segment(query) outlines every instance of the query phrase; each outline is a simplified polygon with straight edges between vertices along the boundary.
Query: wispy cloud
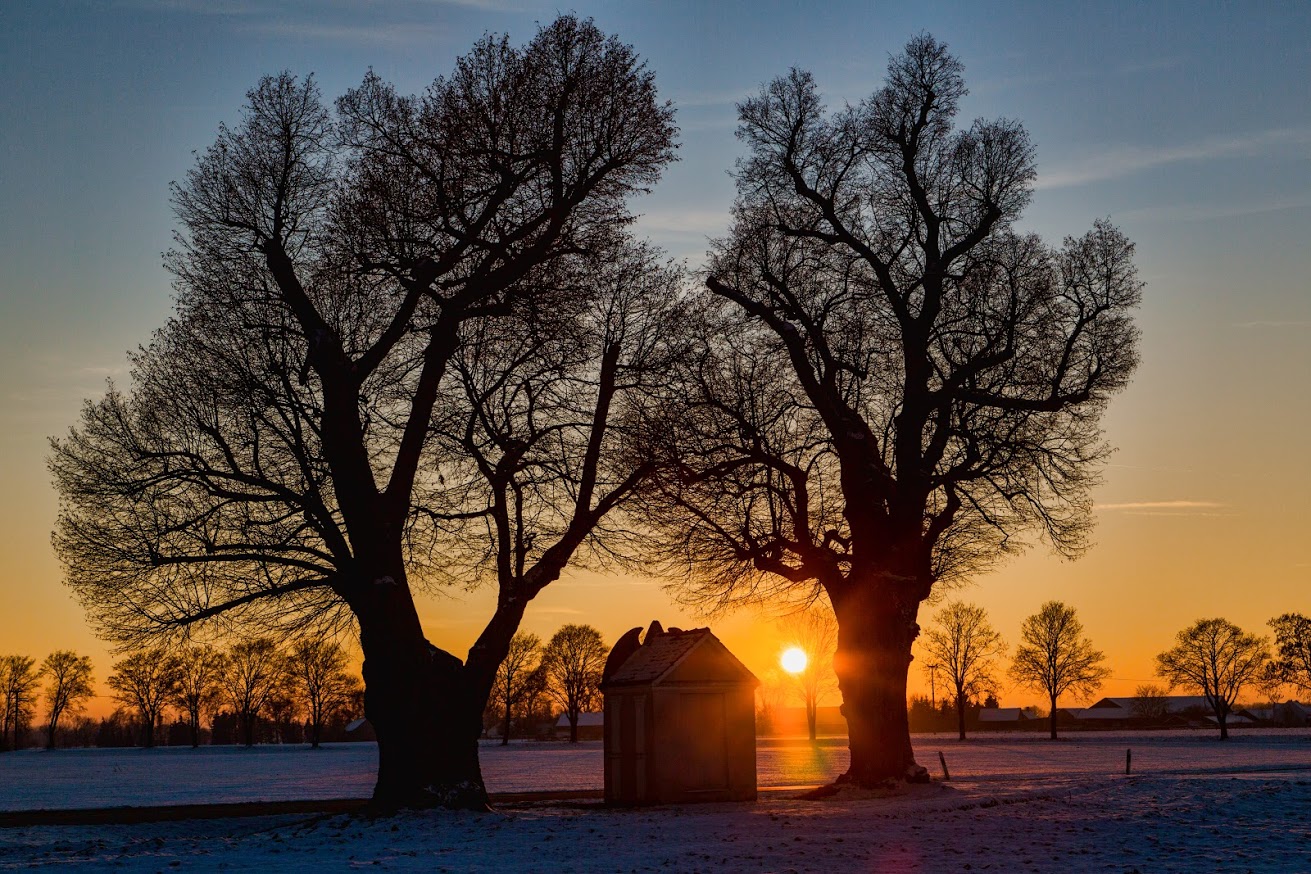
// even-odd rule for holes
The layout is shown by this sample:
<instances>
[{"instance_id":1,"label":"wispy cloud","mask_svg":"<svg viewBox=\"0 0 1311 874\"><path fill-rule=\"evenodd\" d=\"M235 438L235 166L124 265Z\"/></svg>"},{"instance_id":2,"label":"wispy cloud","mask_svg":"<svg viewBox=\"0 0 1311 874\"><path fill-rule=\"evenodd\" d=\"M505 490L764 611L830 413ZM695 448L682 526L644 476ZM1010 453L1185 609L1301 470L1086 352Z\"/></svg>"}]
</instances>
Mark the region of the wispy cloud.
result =
<instances>
[{"instance_id":1,"label":"wispy cloud","mask_svg":"<svg viewBox=\"0 0 1311 874\"><path fill-rule=\"evenodd\" d=\"M1107 503L1097 503L1094 509L1101 510L1129 511L1142 510L1159 510L1182 511L1223 509L1226 505L1221 503L1206 501L1182 500L1170 500L1166 501L1150 501Z\"/></svg>"},{"instance_id":2,"label":"wispy cloud","mask_svg":"<svg viewBox=\"0 0 1311 874\"><path fill-rule=\"evenodd\" d=\"M1311 328L1311 320L1258 320L1235 323L1235 326L1244 329L1259 329L1264 328L1287 329L1304 329Z\"/></svg>"},{"instance_id":3,"label":"wispy cloud","mask_svg":"<svg viewBox=\"0 0 1311 874\"><path fill-rule=\"evenodd\" d=\"M440 33L440 28L432 24L418 24L394 23L388 24L366 23L332 23L303 20L249 22L245 29L266 35L308 40L348 42L365 42L383 45L398 45L429 42Z\"/></svg>"},{"instance_id":4,"label":"wispy cloud","mask_svg":"<svg viewBox=\"0 0 1311 874\"><path fill-rule=\"evenodd\" d=\"M1279 128L1238 136L1204 138L1193 143L1156 147L1125 146L1116 148L1040 172L1037 187L1041 189L1072 187L1127 176L1141 171L1172 164L1259 155L1279 146L1299 146L1311 144L1311 128Z\"/></svg>"},{"instance_id":5,"label":"wispy cloud","mask_svg":"<svg viewBox=\"0 0 1311 874\"><path fill-rule=\"evenodd\" d=\"M1291 210L1311 208L1311 192L1302 194L1278 195L1264 200L1225 204L1177 204L1133 209L1117 213L1117 218L1164 222L1199 221L1244 217Z\"/></svg>"},{"instance_id":6,"label":"wispy cloud","mask_svg":"<svg viewBox=\"0 0 1311 874\"><path fill-rule=\"evenodd\" d=\"M727 232L731 223L731 217L728 210L651 210L641 215L638 220L638 224L645 233L670 236L693 235L700 238L721 235Z\"/></svg>"}]
</instances>

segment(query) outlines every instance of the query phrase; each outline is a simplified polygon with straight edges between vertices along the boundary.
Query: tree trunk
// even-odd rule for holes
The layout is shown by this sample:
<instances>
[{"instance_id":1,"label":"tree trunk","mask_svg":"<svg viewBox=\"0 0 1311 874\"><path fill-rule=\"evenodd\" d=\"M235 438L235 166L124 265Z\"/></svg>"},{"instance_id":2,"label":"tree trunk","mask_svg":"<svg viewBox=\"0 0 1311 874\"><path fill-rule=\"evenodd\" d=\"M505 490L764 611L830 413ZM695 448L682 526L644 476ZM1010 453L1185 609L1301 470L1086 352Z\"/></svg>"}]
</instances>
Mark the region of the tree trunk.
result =
<instances>
[{"instance_id":1,"label":"tree trunk","mask_svg":"<svg viewBox=\"0 0 1311 874\"><path fill-rule=\"evenodd\" d=\"M838 644L834 665L843 699L842 712L849 726L850 767L836 782L872 788L888 781L929 782L928 771L916 763L910 742L906 691L912 644L920 629L915 621L919 603L904 604L889 592L873 586L856 584L830 593L838 625Z\"/></svg>"},{"instance_id":2,"label":"tree trunk","mask_svg":"<svg viewBox=\"0 0 1311 874\"><path fill-rule=\"evenodd\" d=\"M966 695L962 692L958 692L956 706L957 711L958 733L958 740L966 740Z\"/></svg>"},{"instance_id":3,"label":"tree trunk","mask_svg":"<svg viewBox=\"0 0 1311 874\"><path fill-rule=\"evenodd\" d=\"M1227 715L1223 712L1217 709L1217 718L1219 723L1220 733L1220 740L1224 741L1229 739L1227 724Z\"/></svg>"},{"instance_id":4,"label":"tree trunk","mask_svg":"<svg viewBox=\"0 0 1311 874\"><path fill-rule=\"evenodd\" d=\"M809 738L810 742L815 742L817 738L817 701L812 697L808 696L806 702L806 710Z\"/></svg>"},{"instance_id":5,"label":"tree trunk","mask_svg":"<svg viewBox=\"0 0 1311 874\"><path fill-rule=\"evenodd\" d=\"M1057 698L1053 695L1050 699L1049 724L1050 728L1050 740L1058 740L1057 729L1057 711L1056 704Z\"/></svg>"},{"instance_id":6,"label":"tree trunk","mask_svg":"<svg viewBox=\"0 0 1311 874\"><path fill-rule=\"evenodd\" d=\"M56 719L52 719L48 727L47 738L47 750L51 750L55 749L55 741L57 718Z\"/></svg>"},{"instance_id":7,"label":"tree trunk","mask_svg":"<svg viewBox=\"0 0 1311 874\"><path fill-rule=\"evenodd\" d=\"M379 768L372 803L376 809L389 810L405 807L437 807L487 809L488 801L478 759L478 738L481 733L481 715L485 702L471 689L460 660L430 644L423 635L413 603L405 584L389 581L377 584L369 606L356 608L364 657L365 713L376 733L379 751Z\"/></svg>"},{"instance_id":8,"label":"tree trunk","mask_svg":"<svg viewBox=\"0 0 1311 874\"><path fill-rule=\"evenodd\" d=\"M578 739L577 725L579 717L579 713L576 711L572 711L569 716L570 726L570 743L577 743Z\"/></svg>"}]
</instances>

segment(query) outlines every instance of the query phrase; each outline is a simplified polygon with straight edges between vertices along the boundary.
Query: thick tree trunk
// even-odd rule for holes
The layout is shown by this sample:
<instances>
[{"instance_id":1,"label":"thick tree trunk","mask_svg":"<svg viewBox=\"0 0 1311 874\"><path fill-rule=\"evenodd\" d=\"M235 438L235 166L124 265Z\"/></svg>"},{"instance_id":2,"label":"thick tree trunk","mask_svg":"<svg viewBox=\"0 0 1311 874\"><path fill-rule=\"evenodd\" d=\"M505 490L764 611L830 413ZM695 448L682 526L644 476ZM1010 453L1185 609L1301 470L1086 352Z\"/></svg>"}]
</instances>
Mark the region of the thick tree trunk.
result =
<instances>
[{"instance_id":1,"label":"thick tree trunk","mask_svg":"<svg viewBox=\"0 0 1311 874\"><path fill-rule=\"evenodd\" d=\"M808 697L806 703L806 710L809 739L813 743L817 738L817 703L813 697Z\"/></svg>"},{"instance_id":2,"label":"thick tree trunk","mask_svg":"<svg viewBox=\"0 0 1311 874\"><path fill-rule=\"evenodd\" d=\"M1049 721L1050 733L1050 740L1058 740L1057 727L1057 709L1056 704L1057 700L1056 696L1051 696L1050 701Z\"/></svg>"},{"instance_id":3,"label":"thick tree trunk","mask_svg":"<svg viewBox=\"0 0 1311 874\"><path fill-rule=\"evenodd\" d=\"M966 695L962 692L958 692L956 705L958 721L958 740L966 740Z\"/></svg>"},{"instance_id":4,"label":"thick tree trunk","mask_svg":"<svg viewBox=\"0 0 1311 874\"><path fill-rule=\"evenodd\" d=\"M453 808L486 809L489 804L478 760L478 743L484 699L479 699L468 683L463 665L457 658L431 645L423 635L413 603L405 584L388 580L377 584L367 606L357 606L364 660L365 712L379 740L379 769L372 802L377 809L444 806Z\"/></svg>"},{"instance_id":5,"label":"thick tree trunk","mask_svg":"<svg viewBox=\"0 0 1311 874\"><path fill-rule=\"evenodd\" d=\"M577 726L579 716L577 711L570 713L570 743L578 743L578 738Z\"/></svg>"},{"instance_id":6,"label":"thick tree trunk","mask_svg":"<svg viewBox=\"0 0 1311 874\"><path fill-rule=\"evenodd\" d=\"M929 781L928 771L916 763L910 741L907 706L907 674L912 657L911 646L920 629L916 623L918 603L903 604L887 591L857 585L831 595L838 626L838 646L834 663L843 700L842 712L848 724L851 766L837 781L870 788L892 780L920 783Z\"/></svg>"}]
</instances>

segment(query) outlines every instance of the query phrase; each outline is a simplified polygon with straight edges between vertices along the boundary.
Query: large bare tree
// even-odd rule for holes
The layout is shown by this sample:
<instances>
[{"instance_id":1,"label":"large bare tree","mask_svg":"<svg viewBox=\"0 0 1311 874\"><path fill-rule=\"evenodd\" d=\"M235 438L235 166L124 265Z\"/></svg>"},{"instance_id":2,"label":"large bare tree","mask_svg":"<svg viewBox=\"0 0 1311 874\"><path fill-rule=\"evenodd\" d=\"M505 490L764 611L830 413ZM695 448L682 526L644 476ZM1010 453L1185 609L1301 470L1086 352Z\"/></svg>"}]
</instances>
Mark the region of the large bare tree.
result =
<instances>
[{"instance_id":1,"label":"large bare tree","mask_svg":"<svg viewBox=\"0 0 1311 874\"><path fill-rule=\"evenodd\" d=\"M1022 686L1046 695L1049 703L1049 733L1052 740L1057 739L1057 702L1065 694L1092 695L1111 674L1104 664L1105 657L1083 633L1083 626L1074 608L1057 601L1043 603L1038 612L1026 618L1021 626L1021 639L1016 649L1009 671L1012 678Z\"/></svg>"},{"instance_id":2,"label":"large bare tree","mask_svg":"<svg viewBox=\"0 0 1311 874\"><path fill-rule=\"evenodd\" d=\"M927 780L927 771L914 761L907 724L906 681L920 606L937 585L982 572L1021 546L1024 532L1038 531L1060 554L1075 555L1087 544L1091 487L1106 453L1098 421L1111 396L1125 386L1136 363L1136 332L1129 315L1141 296L1130 242L1105 220L1056 248L1015 227L1036 180L1034 150L1021 124L1005 119L954 126L965 90L961 63L928 35L915 38L889 63L886 84L862 103L829 113L810 74L795 69L737 107L747 154L739 163L732 229L711 253L702 319L703 353L676 388L674 413L652 431L676 464L654 498L664 519L666 558L689 574L692 597L714 604L825 590L838 620L837 672L850 739L850 768L839 780L864 785L891 779Z\"/></svg>"},{"instance_id":3,"label":"large bare tree","mask_svg":"<svg viewBox=\"0 0 1311 874\"><path fill-rule=\"evenodd\" d=\"M1220 618L1199 620L1176 635L1176 646L1157 655L1157 674L1172 685L1190 688L1204 696L1216 719L1222 741L1229 738L1227 719L1243 688L1256 680L1270 659L1269 642L1266 638L1245 632L1233 623Z\"/></svg>"},{"instance_id":4,"label":"large bare tree","mask_svg":"<svg viewBox=\"0 0 1311 874\"><path fill-rule=\"evenodd\" d=\"M365 660L365 710L380 740L377 805L486 805L476 743L485 696L529 598L555 578L614 499L601 449L617 440L608 417L629 347L623 336L593 332L588 367L595 403L556 444L570 461L556 470L583 479L559 485L551 495L570 521L552 551L545 535L523 543L544 553L515 564L514 525L488 495L516 495L505 476L459 491L446 473L483 462L453 455L446 403L465 403L464 379L456 361L492 319L557 318L558 279L611 265L630 195L650 188L674 152L672 109L657 102L653 77L629 47L572 16L561 16L522 48L488 36L420 97L403 96L371 74L328 112L312 82L282 74L255 87L240 125L224 129L173 195L182 230L168 264L177 278L178 315L134 361L133 387L87 407L80 426L54 446L52 466L64 504L55 540L69 580L104 633L120 641L187 632L199 622L251 625L280 632L330 633L354 623ZM432 645L423 634L413 590L451 579L450 529L484 520L513 539L491 548L503 573L496 613L464 661ZM512 469L513 444L485 456ZM608 284L576 281L570 287L588 292Z\"/></svg>"},{"instance_id":5,"label":"large bare tree","mask_svg":"<svg viewBox=\"0 0 1311 874\"><path fill-rule=\"evenodd\" d=\"M979 699L995 691L996 660L1005 653L1006 647L1001 635L993 628L983 607L959 601L952 601L942 607L935 615L932 623L924 634L921 645L927 657L943 671L952 687L956 707L959 739L966 740L966 707L971 698Z\"/></svg>"}]
</instances>

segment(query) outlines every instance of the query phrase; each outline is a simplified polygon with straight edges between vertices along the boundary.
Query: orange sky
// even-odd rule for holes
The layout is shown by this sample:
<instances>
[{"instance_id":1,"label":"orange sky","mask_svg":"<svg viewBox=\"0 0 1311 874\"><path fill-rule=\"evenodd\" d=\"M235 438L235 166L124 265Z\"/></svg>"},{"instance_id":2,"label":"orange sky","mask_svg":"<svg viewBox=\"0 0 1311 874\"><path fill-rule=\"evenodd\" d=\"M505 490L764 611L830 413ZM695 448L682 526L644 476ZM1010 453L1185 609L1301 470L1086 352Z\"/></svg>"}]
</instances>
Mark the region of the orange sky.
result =
<instances>
[{"instance_id":1,"label":"orange sky","mask_svg":"<svg viewBox=\"0 0 1311 874\"><path fill-rule=\"evenodd\" d=\"M1308 6L1269 7L1260 17L1229 7L1199 10L1184 23L1162 5L1127 15L996 7L926 9L920 4L855 4L835 18L773 7L730 28L690 10L663 12L638 4L582 4L578 11L634 44L650 62L684 126L681 159L639 209L639 231L696 264L708 237L724 232L732 191L734 102L794 62L811 69L835 102L863 97L878 83L886 55L919 29L929 29L961 54L971 92L963 115L1017 116L1033 134L1039 157L1038 191L1022 225L1056 242L1107 215L1135 241L1143 280L1142 364L1129 391L1113 401L1104 426L1117 451L1098 491L1094 548L1076 563L1053 559L1040 544L958 594L983 606L1012 647L1023 618L1051 598L1073 605L1114 672L1103 693L1124 695L1153 678L1153 659L1181 628L1202 617L1221 616L1262 634L1268 619L1284 611L1311 613L1311 511L1311 293L1311 57L1305 52ZM3 68L15 83L3 115L7 136L0 174L0 528L0 650L42 657L57 647L88 653L102 681L113 661L61 584L48 541L57 506L44 466L47 439L74 423L80 403L125 374L125 355L169 316L169 286L156 254L169 244L168 180L178 178L259 75L280 69L317 70L329 99L373 64L404 91L419 90L487 29L508 29L520 40L557 7L500 12L433 3L436 41L408 42L406 26L378 29L393 7L370 7L370 22L265 34L239 15L203 17L183 4L146 4L115 16L89 11L63 21L58 5L35 4L6 20ZM546 637L564 622L591 622L610 640L657 617L667 626L705 623L680 611L654 580L575 573L547 589L528 611L524 627ZM421 609L432 641L459 654L470 644L488 613L487 594L425 600ZM759 674L771 669L784 643L772 622L743 612L712 623L724 642ZM1002 704L1028 704L1039 697L1006 687ZM926 680L912 667L912 689L927 692Z\"/></svg>"}]
</instances>

